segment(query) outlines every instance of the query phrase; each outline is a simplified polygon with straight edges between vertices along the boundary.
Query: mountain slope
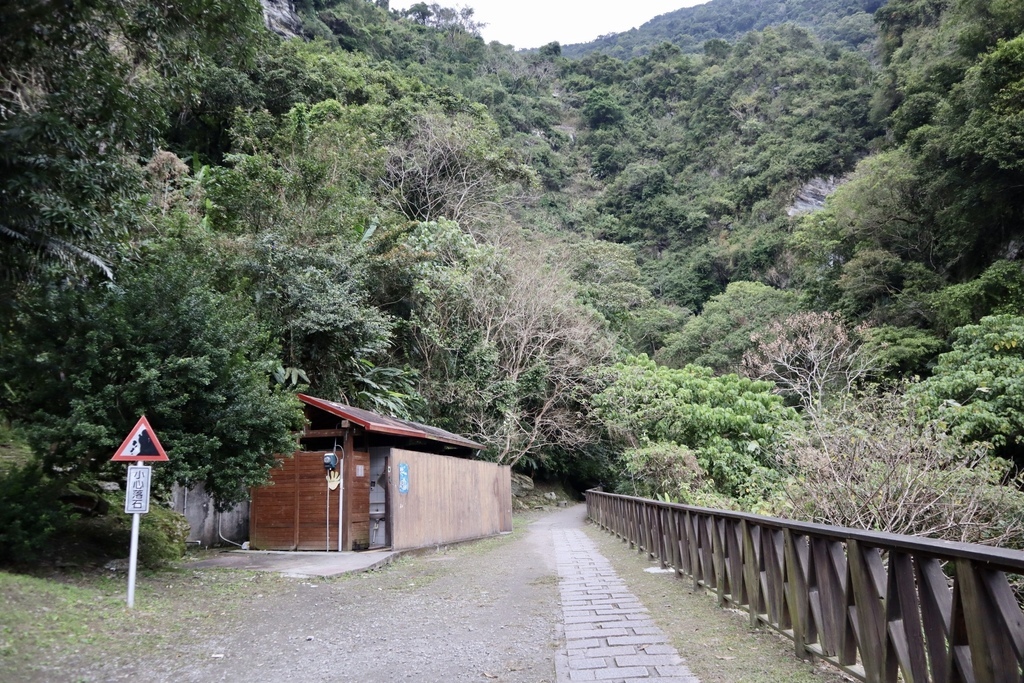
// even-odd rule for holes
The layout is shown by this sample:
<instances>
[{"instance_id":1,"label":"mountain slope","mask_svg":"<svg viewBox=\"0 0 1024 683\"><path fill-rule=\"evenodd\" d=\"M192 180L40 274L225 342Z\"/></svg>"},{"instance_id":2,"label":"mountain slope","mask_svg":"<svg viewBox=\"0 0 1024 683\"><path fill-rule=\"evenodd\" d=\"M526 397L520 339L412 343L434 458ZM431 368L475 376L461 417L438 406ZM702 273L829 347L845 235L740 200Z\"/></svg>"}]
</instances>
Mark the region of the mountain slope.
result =
<instances>
[{"instance_id":1,"label":"mountain slope","mask_svg":"<svg viewBox=\"0 0 1024 683\"><path fill-rule=\"evenodd\" d=\"M885 0L712 0L706 4L681 9L656 17L640 27L624 32L600 37L592 42L563 46L562 54L567 57L579 57L592 52L599 52L625 59L645 54L661 42L671 42L687 52L700 52L705 41L715 39L734 40L748 32L788 22L807 27L821 39L839 42L855 48L874 37L872 14Z\"/></svg>"}]
</instances>

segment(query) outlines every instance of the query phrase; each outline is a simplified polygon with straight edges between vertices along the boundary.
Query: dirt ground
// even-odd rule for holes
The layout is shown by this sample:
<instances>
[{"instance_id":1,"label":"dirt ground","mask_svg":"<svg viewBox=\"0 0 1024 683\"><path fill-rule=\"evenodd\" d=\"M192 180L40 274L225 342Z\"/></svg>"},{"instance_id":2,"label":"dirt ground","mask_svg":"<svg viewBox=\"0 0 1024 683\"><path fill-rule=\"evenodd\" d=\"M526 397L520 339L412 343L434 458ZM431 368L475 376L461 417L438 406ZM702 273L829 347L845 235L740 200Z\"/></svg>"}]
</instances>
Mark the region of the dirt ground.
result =
<instances>
[{"instance_id":1,"label":"dirt ground","mask_svg":"<svg viewBox=\"0 0 1024 683\"><path fill-rule=\"evenodd\" d=\"M534 529L514 540L494 542L411 559L395 571L337 582L301 582L291 590L254 602L241 610L223 634L212 637L208 649L211 654L188 663L167 659L166 666L178 669L167 681L310 681L463 681L554 682L553 654L559 645L556 572Z\"/></svg>"}]
</instances>

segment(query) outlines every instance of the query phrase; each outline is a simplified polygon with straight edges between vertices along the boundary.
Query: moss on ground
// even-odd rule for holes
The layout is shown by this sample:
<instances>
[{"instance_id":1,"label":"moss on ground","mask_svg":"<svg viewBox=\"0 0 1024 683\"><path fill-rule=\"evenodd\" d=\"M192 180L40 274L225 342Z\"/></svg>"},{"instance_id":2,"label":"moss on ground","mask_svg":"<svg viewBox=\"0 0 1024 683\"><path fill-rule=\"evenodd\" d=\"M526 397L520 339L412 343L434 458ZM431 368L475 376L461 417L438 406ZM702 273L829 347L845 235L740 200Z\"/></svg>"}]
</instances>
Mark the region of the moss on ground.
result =
<instances>
[{"instance_id":1,"label":"moss on ground","mask_svg":"<svg viewBox=\"0 0 1024 683\"><path fill-rule=\"evenodd\" d=\"M109 511L104 515L94 517L74 518L67 525L53 540L54 552L59 554L61 563L85 566L92 564L102 564L111 559L125 558L129 555L131 530L131 515L124 513L124 493L106 495L111 505ZM151 569L157 569L181 559L185 553L189 526L185 516L153 502L148 513L141 516L139 536L139 561L141 566Z\"/></svg>"}]
</instances>

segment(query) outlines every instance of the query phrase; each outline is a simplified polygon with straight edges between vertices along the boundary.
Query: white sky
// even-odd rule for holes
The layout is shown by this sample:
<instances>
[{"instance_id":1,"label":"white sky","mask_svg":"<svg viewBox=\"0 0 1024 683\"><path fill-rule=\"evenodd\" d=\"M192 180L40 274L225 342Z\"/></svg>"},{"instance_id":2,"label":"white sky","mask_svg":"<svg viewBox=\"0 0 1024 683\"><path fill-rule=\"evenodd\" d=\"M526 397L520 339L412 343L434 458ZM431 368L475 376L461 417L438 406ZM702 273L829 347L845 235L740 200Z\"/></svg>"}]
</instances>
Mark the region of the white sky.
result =
<instances>
[{"instance_id":1,"label":"white sky","mask_svg":"<svg viewBox=\"0 0 1024 683\"><path fill-rule=\"evenodd\" d=\"M564 45L590 41L601 35L622 32L641 25L654 17L680 8L702 4L705 0L561 0L436 0L442 6L474 7L476 20L489 24L480 32L484 39L513 45L517 48L534 48L556 40ZM391 9L404 9L416 3L416 0L392 0ZM426 0L428 5L435 0Z\"/></svg>"}]
</instances>

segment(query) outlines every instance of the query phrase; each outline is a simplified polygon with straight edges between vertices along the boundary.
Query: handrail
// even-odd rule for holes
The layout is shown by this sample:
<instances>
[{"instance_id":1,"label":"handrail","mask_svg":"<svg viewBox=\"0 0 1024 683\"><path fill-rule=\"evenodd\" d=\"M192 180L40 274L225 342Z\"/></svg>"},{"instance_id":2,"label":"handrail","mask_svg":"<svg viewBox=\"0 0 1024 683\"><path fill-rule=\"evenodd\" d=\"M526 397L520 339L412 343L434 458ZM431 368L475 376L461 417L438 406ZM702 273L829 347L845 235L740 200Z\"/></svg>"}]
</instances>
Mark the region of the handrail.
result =
<instances>
[{"instance_id":1,"label":"handrail","mask_svg":"<svg viewBox=\"0 0 1024 683\"><path fill-rule=\"evenodd\" d=\"M693 580L694 587L715 591L720 605L730 605L748 611L751 625L766 624L793 640L798 658L818 657L866 683L1019 683L1024 680L1024 616L1006 574L1024 574L1024 551L799 522L753 514L694 507L590 490L586 492L588 518L647 555Z\"/></svg>"}]
</instances>

